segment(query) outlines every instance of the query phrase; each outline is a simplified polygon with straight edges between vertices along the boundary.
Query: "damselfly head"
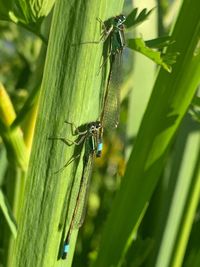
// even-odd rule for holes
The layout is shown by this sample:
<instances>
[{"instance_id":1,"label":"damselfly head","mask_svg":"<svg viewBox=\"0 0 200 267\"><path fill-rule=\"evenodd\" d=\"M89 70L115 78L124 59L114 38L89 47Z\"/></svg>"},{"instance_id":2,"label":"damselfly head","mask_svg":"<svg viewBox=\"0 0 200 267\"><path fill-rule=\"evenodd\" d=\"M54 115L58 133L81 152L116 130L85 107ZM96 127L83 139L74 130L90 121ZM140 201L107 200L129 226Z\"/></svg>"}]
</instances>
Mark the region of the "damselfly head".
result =
<instances>
[{"instance_id":1,"label":"damselfly head","mask_svg":"<svg viewBox=\"0 0 200 267\"><path fill-rule=\"evenodd\" d=\"M96 121L96 126L98 129L102 127L102 125L100 121Z\"/></svg>"},{"instance_id":2,"label":"damselfly head","mask_svg":"<svg viewBox=\"0 0 200 267\"><path fill-rule=\"evenodd\" d=\"M125 16L121 14L121 15L116 16L115 18L116 26L118 27L122 25L126 20L126 16Z\"/></svg>"},{"instance_id":3,"label":"damselfly head","mask_svg":"<svg viewBox=\"0 0 200 267\"><path fill-rule=\"evenodd\" d=\"M99 131L100 128L102 128L101 122L99 121L95 121L97 122L93 122L89 124L88 125L89 132L93 134L94 133L98 131Z\"/></svg>"}]
</instances>

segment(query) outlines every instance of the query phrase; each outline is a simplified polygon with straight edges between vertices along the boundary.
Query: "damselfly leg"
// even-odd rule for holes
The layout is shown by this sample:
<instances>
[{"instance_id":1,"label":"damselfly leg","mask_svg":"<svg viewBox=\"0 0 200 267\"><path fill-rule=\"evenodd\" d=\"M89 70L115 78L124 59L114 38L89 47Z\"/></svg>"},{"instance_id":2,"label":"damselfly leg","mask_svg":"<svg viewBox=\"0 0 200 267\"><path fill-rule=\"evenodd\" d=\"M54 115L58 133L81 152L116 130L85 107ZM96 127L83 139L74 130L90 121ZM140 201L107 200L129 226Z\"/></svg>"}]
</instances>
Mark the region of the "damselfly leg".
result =
<instances>
[{"instance_id":1,"label":"damselfly leg","mask_svg":"<svg viewBox=\"0 0 200 267\"><path fill-rule=\"evenodd\" d=\"M65 123L70 125L71 127L71 132L73 136L78 135L85 135L87 132L87 130L83 131L80 131L78 126L77 128L76 125L73 123L68 121L64 121Z\"/></svg>"}]
</instances>

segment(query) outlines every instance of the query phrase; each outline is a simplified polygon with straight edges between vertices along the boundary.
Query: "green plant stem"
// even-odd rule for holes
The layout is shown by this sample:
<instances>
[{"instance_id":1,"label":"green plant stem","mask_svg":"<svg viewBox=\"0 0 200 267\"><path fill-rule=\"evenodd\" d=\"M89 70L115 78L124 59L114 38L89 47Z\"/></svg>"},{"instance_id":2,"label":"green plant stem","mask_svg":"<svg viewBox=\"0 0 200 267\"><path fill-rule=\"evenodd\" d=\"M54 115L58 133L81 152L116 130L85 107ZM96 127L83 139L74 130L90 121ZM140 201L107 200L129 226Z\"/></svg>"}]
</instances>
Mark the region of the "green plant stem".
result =
<instances>
[{"instance_id":1,"label":"green plant stem","mask_svg":"<svg viewBox=\"0 0 200 267\"><path fill-rule=\"evenodd\" d=\"M100 40L100 25L96 18L106 19L120 12L122 5L122 1L115 1L81 0L63 1L56 2L53 16L42 85L36 126L27 178L25 199L20 221L18 234L13 253L12 267L35 266L33 267L70 266L76 236L72 234L70 254L65 263L60 259L61 251L65 236L68 229L75 204L76 197L78 192L83 165L82 157L75 161L62 171L58 172L74 153L74 147L65 146L61 141L54 141L50 138L64 136L73 140L69 126L64 121L73 122L78 126L98 119L101 111L102 95L102 76L105 68L98 74L102 58L102 44L80 44L83 42Z\"/></svg>"}]
</instances>

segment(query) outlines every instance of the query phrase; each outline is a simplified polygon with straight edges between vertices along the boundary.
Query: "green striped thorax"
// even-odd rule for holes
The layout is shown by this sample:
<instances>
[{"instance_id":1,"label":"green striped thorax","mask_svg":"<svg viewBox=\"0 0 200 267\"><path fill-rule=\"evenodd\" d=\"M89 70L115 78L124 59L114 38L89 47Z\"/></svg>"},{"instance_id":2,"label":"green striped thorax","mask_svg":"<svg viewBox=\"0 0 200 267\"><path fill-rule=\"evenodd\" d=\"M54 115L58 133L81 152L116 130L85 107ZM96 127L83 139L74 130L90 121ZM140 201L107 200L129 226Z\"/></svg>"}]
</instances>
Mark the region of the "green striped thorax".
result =
<instances>
[{"instance_id":1,"label":"green striped thorax","mask_svg":"<svg viewBox=\"0 0 200 267\"><path fill-rule=\"evenodd\" d=\"M124 29L125 28L124 23L126 21L126 17L123 15L119 15L109 19L106 23L106 29L107 35L110 35L110 47L111 45L110 52L113 56L114 55L118 53L121 53L124 48L125 44Z\"/></svg>"}]
</instances>

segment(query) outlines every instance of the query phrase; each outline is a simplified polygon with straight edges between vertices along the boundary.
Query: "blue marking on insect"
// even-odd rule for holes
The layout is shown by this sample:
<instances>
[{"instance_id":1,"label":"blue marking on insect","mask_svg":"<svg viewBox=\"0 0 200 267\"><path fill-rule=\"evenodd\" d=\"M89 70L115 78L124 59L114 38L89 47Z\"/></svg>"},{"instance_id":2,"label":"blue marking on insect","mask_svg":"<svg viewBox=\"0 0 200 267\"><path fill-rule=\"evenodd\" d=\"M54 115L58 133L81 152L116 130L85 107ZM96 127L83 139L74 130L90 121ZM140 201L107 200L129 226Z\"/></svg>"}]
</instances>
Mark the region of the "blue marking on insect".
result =
<instances>
[{"instance_id":1,"label":"blue marking on insect","mask_svg":"<svg viewBox=\"0 0 200 267\"><path fill-rule=\"evenodd\" d=\"M97 151L102 151L103 147L103 143L102 142L98 144Z\"/></svg>"},{"instance_id":2,"label":"blue marking on insect","mask_svg":"<svg viewBox=\"0 0 200 267\"><path fill-rule=\"evenodd\" d=\"M101 157L102 154L103 144L100 138L98 145L97 143L96 157Z\"/></svg>"},{"instance_id":3,"label":"blue marking on insect","mask_svg":"<svg viewBox=\"0 0 200 267\"><path fill-rule=\"evenodd\" d=\"M63 251L64 253L68 253L69 251L69 244L64 244L64 248Z\"/></svg>"}]
</instances>

